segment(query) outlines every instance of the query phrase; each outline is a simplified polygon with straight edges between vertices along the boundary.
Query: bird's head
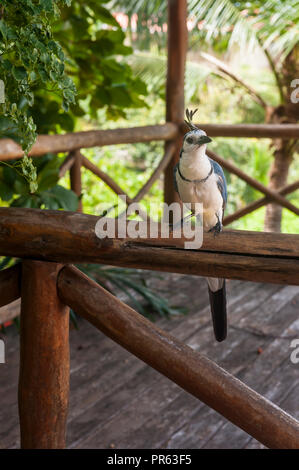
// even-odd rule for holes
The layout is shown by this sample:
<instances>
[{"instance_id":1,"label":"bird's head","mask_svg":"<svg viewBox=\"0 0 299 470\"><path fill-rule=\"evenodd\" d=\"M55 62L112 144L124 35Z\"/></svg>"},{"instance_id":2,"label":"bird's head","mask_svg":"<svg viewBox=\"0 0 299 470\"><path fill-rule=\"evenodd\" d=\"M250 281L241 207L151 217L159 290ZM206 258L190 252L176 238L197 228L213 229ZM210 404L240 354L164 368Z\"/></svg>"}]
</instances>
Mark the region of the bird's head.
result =
<instances>
[{"instance_id":1,"label":"bird's head","mask_svg":"<svg viewBox=\"0 0 299 470\"><path fill-rule=\"evenodd\" d=\"M188 126L190 130L184 137L183 146L183 152L189 152L198 149L203 146L203 150L205 151L207 143L211 142L213 140L209 137L208 137L205 131L198 128L192 121L193 117L197 110L191 111L187 109L186 114L187 120L184 121Z\"/></svg>"},{"instance_id":2,"label":"bird's head","mask_svg":"<svg viewBox=\"0 0 299 470\"><path fill-rule=\"evenodd\" d=\"M183 151L186 152L194 151L200 147L204 146L204 150L206 147L207 143L208 143L212 141L212 139L206 135L206 132L200 129L195 129L197 130L192 130L185 134L183 144Z\"/></svg>"}]
</instances>

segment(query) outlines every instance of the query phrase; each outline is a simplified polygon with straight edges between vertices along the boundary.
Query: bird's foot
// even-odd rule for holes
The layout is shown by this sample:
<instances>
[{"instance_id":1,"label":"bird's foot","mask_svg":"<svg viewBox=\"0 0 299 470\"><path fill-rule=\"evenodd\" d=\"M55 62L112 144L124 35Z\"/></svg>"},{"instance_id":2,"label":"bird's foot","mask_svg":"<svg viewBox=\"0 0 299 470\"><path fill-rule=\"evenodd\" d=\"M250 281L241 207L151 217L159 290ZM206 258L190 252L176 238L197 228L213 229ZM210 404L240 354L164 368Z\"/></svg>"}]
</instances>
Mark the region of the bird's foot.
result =
<instances>
[{"instance_id":1,"label":"bird's foot","mask_svg":"<svg viewBox=\"0 0 299 470\"><path fill-rule=\"evenodd\" d=\"M209 232L215 233L214 234L214 236L220 235L219 234L222 230L223 227L219 217L216 213L217 221L216 225L209 230Z\"/></svg>"}]
</instances>

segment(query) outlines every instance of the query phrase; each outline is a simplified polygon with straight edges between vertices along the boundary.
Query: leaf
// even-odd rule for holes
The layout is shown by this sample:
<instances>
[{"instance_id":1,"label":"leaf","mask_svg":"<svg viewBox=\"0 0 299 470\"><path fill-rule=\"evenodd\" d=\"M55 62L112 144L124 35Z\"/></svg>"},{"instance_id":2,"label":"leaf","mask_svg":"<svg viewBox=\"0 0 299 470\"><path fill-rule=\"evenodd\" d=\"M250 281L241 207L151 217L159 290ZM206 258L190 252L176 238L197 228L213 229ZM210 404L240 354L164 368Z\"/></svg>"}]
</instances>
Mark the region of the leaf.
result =
<instances>
[{"instance_id":1,"label":"leaf","mask_svg":"<svg viewBox=\"0 0 299 470\"><path fill-rule=\"evenodd\" d=\"M42 171L39 175L37 180L38 184L38 191L41 192L50 188L56 185L59 179L59 170L57 169L47 169L46 167L46 169Z\"/></svg>"},{"instance_id":2,"label":"leaf","mask_svg":"<svg viewBox=\"0 0 299 470\"><path fill-rule=\"evenodd\" d=\"M25 68L23 67L13 67L12 71L13 75L17 81L21 81L26 79L27 77L27 73Z\"/></svg>"},{"instance_id":3,"label":"leaf","mask_svg":"<svg viewBox=\"0 0 299 470\"><path fill-rule=\"evenodd\" d=\"M59 185L57 185L52 188L48 191L53 194L60 205L60 207L66 210L71 211L76 211L78 207L78 196L71 190L69 190Z\"/></svg>"},{"instance_id":4,"label":"leaf","mask_svg":"<svg viewBox=\"0 0 299 470\"><path fill-rule=\"evenodd\" d=\"M13 195L12 187L4 181L0 181L0 198L4 201L10 201Z\"/></svg>"},{"instance_id":5,"label":"leaf","mask_svg":"<svg viewBox=\"0 0 299 470\"><path fill-rule=\"evenodd\" d=\"M116 85L111 88L111 90L110 95L112 104L114 104L121 107L125 107L130 106L132 101L127 89L125 85L121 84L120 85Z\"/></svg>"}]
</instances>

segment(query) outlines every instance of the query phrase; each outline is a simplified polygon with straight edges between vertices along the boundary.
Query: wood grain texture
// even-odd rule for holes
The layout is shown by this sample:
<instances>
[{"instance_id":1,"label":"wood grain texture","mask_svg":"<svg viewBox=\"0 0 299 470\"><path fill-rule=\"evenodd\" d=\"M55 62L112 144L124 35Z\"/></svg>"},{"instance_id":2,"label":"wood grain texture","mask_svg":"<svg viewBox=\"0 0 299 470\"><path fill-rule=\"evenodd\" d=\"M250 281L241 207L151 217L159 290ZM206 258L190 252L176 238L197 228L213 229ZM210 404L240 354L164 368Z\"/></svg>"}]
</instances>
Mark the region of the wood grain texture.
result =
<instances>
[{"instance_id":1,"label":"wood grain texture","mask_svg":"<svg viewBox=\"0 0 299 470\"><path fill-rule=\"evenodd\" d=\"M58 297L56 285L57 274L62 265L37 261L23 261L20 343L19 401L19 409L21 436L21 447L27 449L47 449L64 448L69 394L69 308L64 305Z\"/></svg>"},{"instance_id":2,"label":"wood grain texture","mask_svg":"<svg viewBox=\"0 0 299 470\"><path fill-rule=\"evenodd\" d=\"M228 225L234 221L239 219L244 216L256 210L266 204L267 204L273 200L268 196L266 196L250 203L244 207L238 210L231 214L225 216L223 220L223 224L224 226ZM299 180L281 188L277 192L281 195L286 195L291 193L295 191L299 188Z\"/></svg>"},{"instance_id":3,"label":"wood grain texture","mask_svg":"<svg viewBox=\"0 0 299 470\"><path fill-rule=\"evenodd\" d=\"M77 150L73 152L74 157L74 161L72 166L70 168L70 184L71 188L79 198L77 211L82 212L82 201L80 197L82 192L81 170L82 164L82 159L81 154L79 150Z\"/></svg>"},{"instance_id":4,"label":"wood grain texture","mask_svg":"<svg viewBox=\"0 0 299 470\"><path fill-rule=\"evenodd\" d=\"M299 209L293 204L281 195L279 192L265 186L240 169L239 167L227 160L226 160L211 150L207 150L207 155L217 162L224 168L237 176L251 186L270 198L275 202L285 208L286 208L297 215L299 215Z\"/></svg>"},{"instance_id":5,"label":"wood grain texture","mask_svg":"<svg viewBox=\"0 0 299 470\"><path fill-rule=\"evenodd\" d=\"M32 157L40 156L49 152L55 153L62 152L68 152L83 148L89 148L99 146L112 145L124 143L149 142L156 140L168 140L174 138L178 133L178 127L174 124L169 122L164 124L159 125L136 127L130 128L98 130L86 131L53 135L39 135L29 154ZM0 159L4 161L22 157L23 153L22 149L17 143L10 139L0 139Z\"/></svg>"},{"instance_id":6,"label":"wood grain texture","mask_svg":"<svg viewBox=\"0 0 299 470\"><path fill-rule=\"evenodd\" d=\"M168 40L167 70L166 89L166 120L175 123L178 127L184 118L185 109L184 98L184 91L185 69L188 39L187 24L187 0L168 0L168 30L167 34ZM177 131L177 135L173 137L173 143L175 148L173 157L167 166L164 173L164 202L169 204L179 199L173 183L173 169L179 158L180 150L182 142L181 135Z\"/></svg>"},{"instance_id":7,"label":"wood grain texture","mask_svg":"<svg viewBox=\"0 0 299 470\"><path fill-rule=\"evenodd\" d=\"M288 139L292 138L299 139L299 124L210 124L198 123L197 126L204 130L212 137L241 137L264 138L277 138ZM182 123L180 128L182 133L186 133L188 129L185 123Z\"/></svg>"},{"instance_id":8,"label":"wood grain texture","mask_svg":"<svg viewBox=\"0 0 299 470\"><path fill-rule=\"evenodd\" d=\"M0 255L6 255L70 263L75 262L84 262L99 263L163 271L264 282L285 283L299 285L299 235L224 230L217 238L212 234L205 234L202 247L198 250L184 250L185 240L184 238L177 239L173 233L170 238L149 238L99 239L95 233L95 224L99 218L90 215L68 212L12 208L0 208Z\"/></svg>"},{"instance_id":9,"label":"wood grain texture","mask_svg":"<svg viewBox=\"0 0 299 470\"><path fill-rule=\"evenodd\" d=\"M64 267L60 272L58 278L58 292L63 302L67 304L105 334L145 362L234 423L268 447L275 448L299 448L299 422L245 385L204 356L196 352L166 333L105 290L74 267Z\"/></svg>"},{"instance_id":10,"label":"wood grain texture","mask_svg":"<svg viewBox=\"0 0 299 470\"><path fill-rule=\"evenodd\" d=\"M68 448L81 448L111 449L112 442L115 449L179 449L185 449L215 446L219 448L241 448L249 442L250 436L226 421L223 417L180 388L112 341L83 319L78 318L79 329L70 331L71 359L71 386L67 436ZM288 398L290 393L298 388L299 372L298 367L290 362L290 336L298 337L298 289L293 287L232 281L227 282L230 327L228 339L225 343L217 344L213 337L208 302L206 281L198 277L172 274L159 274L143 272L143 276L155 292L162 292L171 305L186 306L188 314L155 319L155 324L181 341L204 354L261 394L298 419L295 400L292 404ZM0 448L19 448L19 429L16 397L17 379L19 363L19 336L16 328L7 328L5 338L7 363L1 365L0 410ZM262 350L262 354L257 354L258 348ZM253 440L256 445L264 446Z\"/></svg>"}]
</instances>

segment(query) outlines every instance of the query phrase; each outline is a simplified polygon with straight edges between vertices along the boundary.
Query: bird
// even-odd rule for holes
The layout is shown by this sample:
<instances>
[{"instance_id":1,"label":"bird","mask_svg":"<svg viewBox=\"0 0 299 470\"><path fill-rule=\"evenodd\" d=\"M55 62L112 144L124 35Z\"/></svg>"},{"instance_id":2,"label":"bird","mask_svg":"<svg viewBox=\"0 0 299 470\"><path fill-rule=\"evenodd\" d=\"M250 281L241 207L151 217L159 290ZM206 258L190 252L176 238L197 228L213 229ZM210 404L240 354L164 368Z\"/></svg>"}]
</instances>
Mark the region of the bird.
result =
<instances>
[{"instance_id":1,"label":"bird","mask_svg":"<svg viewBox=\"0 0 299 470\"><path fill-rule=\"evenodd\" d=\"M202 218L203 232L213 232L215 236L222 231L223 226L222 222L225 208L227 201L227 186L225 176L222 167L215 161L207 156L206 152L207 146L212 140L204 131L193 124L192 119L197 110L191 111L187 108L185 122L188 126L190 130L184 136L179 161L174 168L174 186L183 204L187 204L191 211L191 215L199 216L195 211L195 203L202 203L203 211ZM208 277L207 279L210 305L215 337L218 342L223 341L227 335L226 279ZM185 223L183 218L181 224Z\"/></svg>"}]
</instances>

